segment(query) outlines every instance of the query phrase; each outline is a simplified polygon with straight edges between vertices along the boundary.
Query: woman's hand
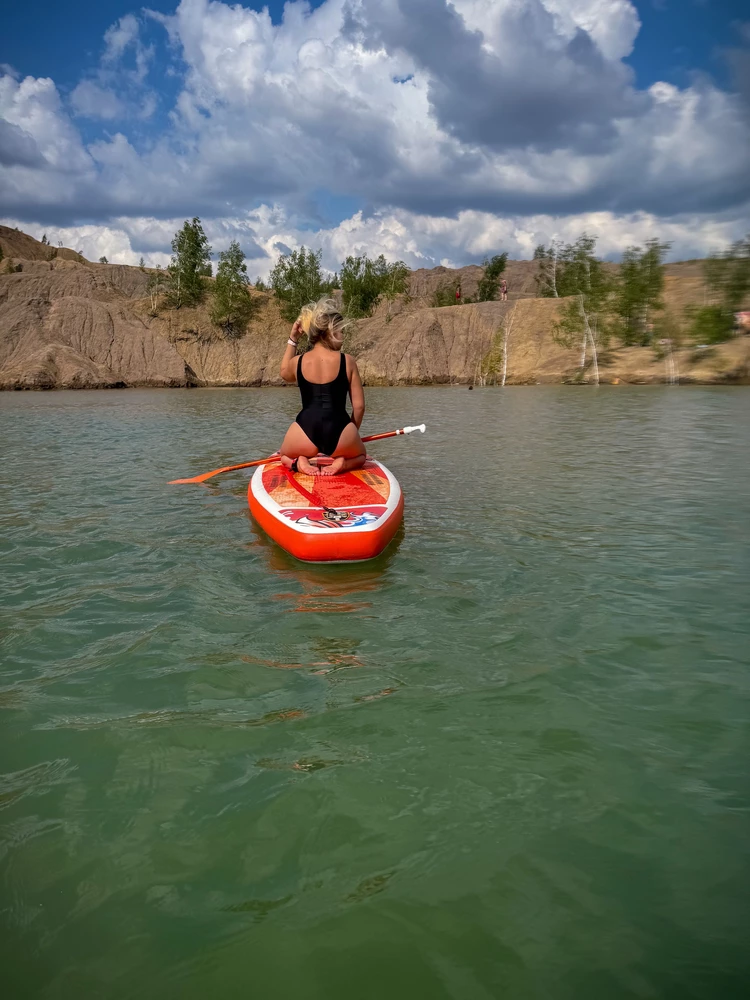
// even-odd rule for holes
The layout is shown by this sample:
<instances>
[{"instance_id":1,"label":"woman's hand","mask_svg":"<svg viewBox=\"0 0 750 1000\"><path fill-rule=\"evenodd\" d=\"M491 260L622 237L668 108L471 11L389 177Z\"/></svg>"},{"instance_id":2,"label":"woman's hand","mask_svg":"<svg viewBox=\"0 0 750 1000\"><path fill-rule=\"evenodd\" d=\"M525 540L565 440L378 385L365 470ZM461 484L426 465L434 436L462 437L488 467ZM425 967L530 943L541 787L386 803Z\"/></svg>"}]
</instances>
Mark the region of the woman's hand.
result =
<instances>
[{"instance_id":1,"label":"woman's hand","mask_svg":"<svg viewBox=\"0 0 750 1000\"><path fill-rule=\"evenodd\" d=\"M293 324L281 363L280 372L281 376L285 382L293 383L296 379L296 367L297 345L298 339L303 331L299 320Z\"/></svg>"}]
</instances>

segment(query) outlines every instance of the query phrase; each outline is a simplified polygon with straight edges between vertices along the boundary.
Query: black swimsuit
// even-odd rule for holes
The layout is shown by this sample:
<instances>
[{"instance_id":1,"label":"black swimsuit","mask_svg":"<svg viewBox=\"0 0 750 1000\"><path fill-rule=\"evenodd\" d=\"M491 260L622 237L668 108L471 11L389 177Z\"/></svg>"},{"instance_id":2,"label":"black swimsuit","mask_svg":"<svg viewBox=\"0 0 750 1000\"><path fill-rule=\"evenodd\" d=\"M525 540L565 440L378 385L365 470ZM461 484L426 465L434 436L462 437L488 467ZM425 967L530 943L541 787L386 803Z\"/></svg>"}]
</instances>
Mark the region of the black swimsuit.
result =
<instances>
[{"instance_id":1,"label":"black swimsuit","mask_svg":"<svg viewBox=\"0 0 750 1000\"><path fill-rule=\"evenodd\" d=\"M297 416L296 421L322 454L332 455L338 444L342 431L352 421L346 409L347 395L350 391L346 368L346 357L342 352L339 373L333 381L325 383L314 383L307 380L302 370L304 355L300 357L297 369L297 380L301 394L303 408Z\"/></svg>"}]
</instances>

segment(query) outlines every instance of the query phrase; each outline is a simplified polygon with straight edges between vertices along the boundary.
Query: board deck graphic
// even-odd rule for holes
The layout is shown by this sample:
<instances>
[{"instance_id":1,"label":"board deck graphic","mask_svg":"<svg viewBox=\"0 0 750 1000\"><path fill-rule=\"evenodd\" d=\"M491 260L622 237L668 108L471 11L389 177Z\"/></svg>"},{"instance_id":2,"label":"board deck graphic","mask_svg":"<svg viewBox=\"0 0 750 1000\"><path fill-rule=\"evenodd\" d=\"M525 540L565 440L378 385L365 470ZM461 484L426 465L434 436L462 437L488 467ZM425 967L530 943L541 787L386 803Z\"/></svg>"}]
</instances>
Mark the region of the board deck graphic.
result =
<instances>
[{"instance_id":1,"label":"board deck graphic","mask_svg":"<svg viewBox=\"0 0 750 1000\"><path fill-rule=\"evenodd\" d=\"M369 458L362 469L336 476L311 476L288 471L277 460L258 467L251 480L248 491L248 502L253 516L266 533L294 556L305 561L355 561L372 558L380 553L391 540L401 521L403 505L400 487L395 478L381 463Z\"/></svg>"}]
</instances>

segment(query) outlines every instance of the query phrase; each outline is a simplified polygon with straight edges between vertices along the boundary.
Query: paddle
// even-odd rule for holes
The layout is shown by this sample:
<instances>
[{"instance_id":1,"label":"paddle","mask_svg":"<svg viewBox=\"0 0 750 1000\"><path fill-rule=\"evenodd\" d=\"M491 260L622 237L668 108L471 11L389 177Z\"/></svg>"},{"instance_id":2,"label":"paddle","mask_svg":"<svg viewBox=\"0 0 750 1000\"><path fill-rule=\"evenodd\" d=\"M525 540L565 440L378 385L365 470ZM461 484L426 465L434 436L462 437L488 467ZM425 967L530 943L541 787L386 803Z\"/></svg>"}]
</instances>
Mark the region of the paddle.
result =
<instances>
[{"instance_id":1,"label":"paddle","mask_svg":"<svg viewBox=\"0 0 750 1000\"><path fill-rule=\"evenodd\" d=\"M191 478L177 479L168 483L169 485L202 483L211 478L222 473L261 465L279 458L278 452L265 458L220 468ZM426 427L425 423L384 433L367 436L362 439L363 443L407 434L418 431L424 434Z\"/></svg>"}]
</instances>

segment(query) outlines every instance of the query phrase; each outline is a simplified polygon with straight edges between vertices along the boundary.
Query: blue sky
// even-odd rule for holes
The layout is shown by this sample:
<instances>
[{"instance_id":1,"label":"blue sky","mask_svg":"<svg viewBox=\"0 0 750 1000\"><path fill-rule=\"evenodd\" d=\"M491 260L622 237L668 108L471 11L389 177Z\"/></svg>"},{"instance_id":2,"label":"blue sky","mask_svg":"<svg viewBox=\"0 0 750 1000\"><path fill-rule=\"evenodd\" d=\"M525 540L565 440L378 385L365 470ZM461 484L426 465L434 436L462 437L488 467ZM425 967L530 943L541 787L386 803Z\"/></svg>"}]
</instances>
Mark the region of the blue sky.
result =
<instances>
[{"instance_id":1,"label":"blue sky","mask_svg":"<svg viewBox=\"0 0 750 1000\"><path fill-rule=\"evenodd\" d=\"M138 5L125 0L43 0L43 2L9 4L3 14L3 31L0 37L0 61L11 65L23 75L49 75L64 87L74 87L83 69L97 62L105 30L122 16L139 10ZM720 49L737 43L736 24L750 19L750 5L744 0L638 0L635 4L642 24L633 54L628 60L635 70L639 84L644 87L659 79L685 85L691 72L700 71L713 74L725 83L728 71ZM274 21L280 22L284 4L278 0L264 4L242 4L257 11L267 6ZM152 0L144 6L166 14L174 11L176 0ZM319 0L312 0L310 7L320 6Z\"/></svg>"},{"instance_id":2,"label":"blue sky","mask_svg":"<svg viewBox=\"0 0 750 1000\"><path fill-rule=\"evenodd\" d=\"M0 41L0 61L11 65L23 75L50 75L62 86L75 87L82 70L98 62L105 30L120 18L130 13L138 13L141 5L125 0L41 0L41 2L10 5L3 13ZM281 20L284 3L274 0L268 3L243 4L247 9L261 10L266 6L276 24ZM153 0L142 5L164 14L173 13L178 0ZM320 6L319 0L312 0L310 7ZM155 39L160 32L152 31Z\"/></svg>"},{"instance_id":3,"label":"blue sky","mask_svg":"<svg viewBox=\"0 0 750 1000\"><path fill-rule=\"evenodd\" d=\"M61 0L7 6L0 46L0 218L33 232L41 229L112 259L165 261L174 222L199 213L215 243L238 236L258 271L272 267L277 245L319 244L332 268L347 252L382 252L415 265L474 261L501 245L515 256L529 256L535 243L593 228L608 256L654 234L673 241L676 254L702 254L750 228L750 6L735 0L453 0L324 0L267 4L270 21L258 14L264 5L155 0L145 9L124 0Z\"/></svg>"},{"instance_id":4,"label":"blue sky","mask_svg":"<svg viewBox=\"0 0 750 1000\"><path fill-rule=\"evenodd\" d=\"M633 54L628 60L635 70L640 86L647 86L659 79L682 86L688 84L690 75L697 71L711 74L724 85L728 82L727 64L721 50L737 44L738 38L737 25L750 18L750 5L744 0L639 0L636 5L642 23Z\"/></svg>"}]
</instances>

